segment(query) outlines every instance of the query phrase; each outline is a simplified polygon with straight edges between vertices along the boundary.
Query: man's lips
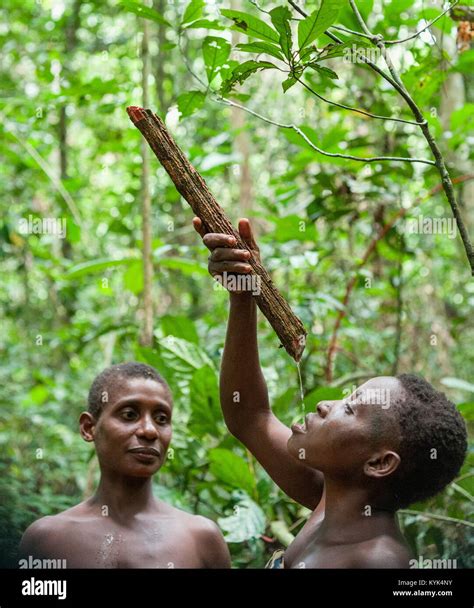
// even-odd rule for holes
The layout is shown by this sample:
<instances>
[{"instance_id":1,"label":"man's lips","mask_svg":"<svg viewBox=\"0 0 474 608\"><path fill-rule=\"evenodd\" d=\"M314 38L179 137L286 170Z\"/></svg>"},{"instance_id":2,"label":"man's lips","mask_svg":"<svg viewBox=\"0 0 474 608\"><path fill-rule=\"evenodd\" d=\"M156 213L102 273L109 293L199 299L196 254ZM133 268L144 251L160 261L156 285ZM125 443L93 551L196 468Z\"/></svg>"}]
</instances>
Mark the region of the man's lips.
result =
<instances>
[{"instance_id":1,"label":"man's lips","mask_svg":"<svg viewBox=\"0 0 474 608\"><path fill-rule=\"evenodd\" d=\"M147 457L148 459L155 458L159 458L160 456L160 452L156 448L150 447L137 447L133 448L130 448L128 451L139 456Z\"/></svg>"}]
</instances>

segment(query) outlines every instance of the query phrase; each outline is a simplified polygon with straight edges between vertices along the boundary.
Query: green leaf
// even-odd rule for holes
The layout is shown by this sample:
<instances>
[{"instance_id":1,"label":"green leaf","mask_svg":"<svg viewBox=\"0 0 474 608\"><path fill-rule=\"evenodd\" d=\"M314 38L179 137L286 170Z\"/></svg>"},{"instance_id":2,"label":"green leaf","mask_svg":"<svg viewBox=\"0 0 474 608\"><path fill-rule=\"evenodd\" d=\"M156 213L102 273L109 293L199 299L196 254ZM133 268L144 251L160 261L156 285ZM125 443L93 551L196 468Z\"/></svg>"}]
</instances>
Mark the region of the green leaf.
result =
<instances>
[{"instance_id":1,"label":"green leaf","mask_svg":"<svg viewBox=\"0 0 474 608\"><path fill-rule=\"evenodd\" d=\"M282 84L283 91L285 92L290 88L297 82L296 78L289 76Z\"/></svg>"},{"instance_id":2,"label":"green leaf","mask_svg":"<svg viewBox=\"0 0 474 608\"><path fill-rule=\"evenodd\" d=\"M66 280L73 279L89 274L102 271L117 266L130 264L138 259L135 257L125 257L127 258L117 259L103 258L88 262L81 263L74 266L65 273L62 278Z\"/></svg>"},{"instance_id":3,"label":"green leaf","mask_svg":"<svg viewBox=\"0 0 474 608\"><path fill-rule=\"evenodd\" d=\"M189 427L200 439L206 432L218 438L220 430L219 428L222 418L219 396L218 381L216 370L207 366L195 371L190 384L189 398L191 415L189 421Z\"/></svg>"},{"instance_id":4,"label":"green leaf","mask_svg":"<svg viewBox=\"0 0 474 608\"><path fill-rule=\"evenodd\" d=\"M448 14L446 14L435 22L432 27L436 27L446 34L449 34L453 27L454 27L454 23ZM436 8L430 7L426 7L423 12L423 18L428 21L430 21L441 15L442 11Z\"/></svg>"},{"instance_id":5,"label":"green leaf","mask_svg":"<svg viewBox=\"0 0 474 608\"><path fill-rule=\"evenodd\" d=\"M298 23L298 43L300 51L309 45L329 27L336 22L340 10L346 0L321 0L320 8Z\"/></svg>"},{"instance_id":6,"label":"green leaf","mask_svg":"<svg viewBox=\"0 0 474 608\"><path fill-rule=\"evenodd\" d=\"M183 339L177 338L173 336L168 336L164 338L158 338L158 349L160 355L168 366L175 371L189 374L193 374L194 370L206 366L213 367L213 363L204 351L197 346L197 345Z\"/></svg>"},{"instance_id":7,"label":"green leaf","mask_svg":"<svg viewBox=\"0 0 474 608\"><path fill-rule=\"evenodd\" d=\"M451 377L446 377L441 380L441 384L449 388L451 388L470 392L474 392L474 384L471 383L462 379Z\"/></svg>"},{"instance_id":8,"label":"green leaf","mask_svg":"<svg viewBox=\"0 0 474 608\"><path fill-rule=\"evenodd\" d=\"M221 92L224 94L229 93L237 83L241 84L251 75L260 69L269 69L277 67L268 61L261 62L250 60L239 65L235 68L232 71L231 77L224 81L221 88Z\"/></svg>"},{"instance_id":9,"label":"green leaf","mask_svg":"<svg viewBox=\"0 0 474 608\"><path fill-rule=\"evenodd\" d=\"M315 405L321 401L330 400L341 400L344 396L344 392L342 388L334 387L318 387L305 396L304 400L306 405L308 409L314 408Z\"/></svg>"},{"instance_id":10,"label":"green leaf","mask_svg":"<svg viewBox=\"0 0 474 608\"><path fill-rule=\"evenodd\" d=\"M292 48L292 33L290 25L290 20L292 15L288 8L283 6L281 6L270 10L270 17L275 28L279 33L279 43L285 57L290 60Z\"/></svg>"},{"instance_id":11,"label":"green leaf","mask_svg":"<svg viewBox=\"0 0 474 608\"><path fill-rule=\"evenodd\" d=\"M204 276L208 276L208 271L206 266L196 261L177 257L168 257L164 258L159 258L158 262L161 267L180 271L187 276L193 276L197 275Z\"/></svg>"},{"instance_id":12,"label":"green leaf","mask_svg":"<svg viewBox=\"0 0 474 608\"><path fill-rule=\"evenodd\" d=\"M217 74L218 68L226 62L230 54L231 46L229 42L223 38L219 37L207 36L204 40L202 48L203 56L206 68L206 72L208 77L208 81L210 84Z\"/></svg>"},{"instance_id":13,"label":"green leaf","mask_svg":"<svg viewBox=\"0 0 474 608\"><path fill-rule=\"evenodd\" d=\"M37 385L33 387L22 401L20 406L27 408L31 406L36 406L41 405L45 402L51 392L43 385Z\"/></svg>"},{"instance_id":14,"label":"green leaf","mask_svg":"<svg viewBox=\"0 0 474 608\"><path fill-rule=\"evenodd\" d=\"M139 294L143 289L144 282L143 273L143 263L140 259L130 265L125 272L123 277L124 283L125 288L135 294Z\"/></svg>"},{"instance_id":15,"label":"green leaf","mask_svg":"<svg viewBox=\"0 0 474 608\"><path fill-rule=\"evenodd\" d=\"M263 510L249 497L240 493L241 498L234 506L234 511L232 515L224 518L218 518L218 523L223 532L227 542L236 543L241 543L249 540L258 538L264 533L266 525L266 519Z\"/></svg>"},{"instance_id":16,"label":"green leaf","mask_svg":"<svg viewBox=\"0 0 474 608\"><path fill-rule=\"evenodd\" d=\"M221 9L221 14L226 17L234 21L234 25L232 29L236 29L244 33L250 37L254 37L268 42L279 43L279 35L267 24L263 21L255 17L244 12L226 9Z\"/></svg>"},{"instance_id":17,"label":"green leaf","mask_svg":"<svg viewBox=\"0 0 474 608\"><path fill-rule=\"evenodd\" d=\"M466 402L457 405L457 408L466 421L474 421L474 402Z\"/></svg>"},{"instance_id":18,"label":"green leaf","mask_svg":"<svg viewBox=\"0 0 474 608\"><path fill-rule=\"evenodd\" d=\"M231 450L219 448L215 448L209 451L210 469L211 473L219 480L225 484L234 488L245 491L249 494L253 493L255 489L255 480L246 461Z\"/></svg>"},{"instance_id":19,"label":"green leaf","mask_svg":"<svg viewBox=\"0 0 474 608\"><path fill-rule=\"evenodd\" d=\"M202 107L204 103L206 97L204 93L197 90L193 90L186 93L184 93L178 96L177 101L178 109L182 117L190 116L194 112Z\"/></svg>"},{"instance_id":20,"label":"green leaf","mask_svg":"<svg viewBox=\"0 0 474 608\"><path fill-rule=\"evenodd\" d=\"M451 71L458 71L467 74L471 74L472 70L472 66L474 65L474 49L471 49L462 53L458 55L457 61L455 65L451 67Z\"/></svg>"},{"instance_id":21,"label":"green leaf","mask_svg":"<svg viewBox=\"0 0 474 608\"><path fill-rule=\"evenodd\" d=\"M358 49L363 49L372 47L372 44L368 41L353 38L353 39L348 40L341 44L330 44L325 47L317 57L318 62L323 60L330 59L342 56L347 56L350 61L353 61Z\"/></svg>"},{"instance_id":22,"label":"green leaf","mask_svg":"<svg viewBox=\"0 0 474 608\"><path fill-rule=\"evenodd\" d=\"M169 22L165 20L163 16L154 9L141 4L132 0L121 0L121 5L129 12L131 12L143 18L152 20L158 23L170 26L171 27Z\"/></svg>"},{"instance_id":23,"label":"green leaf","mask_svg":"<svg viewBox=\"0 0 474 608\"><path fill-rule=\"evenodd\" d=\"M184 27L187 29L197 29L201 28L215 30L225 30L225 27L216 21L212 21L207 19L198 19L198 20L188 24Z\"/></svg>"},{"instance_id":24,"label":"green leaf","mask_svg":"<svg viewBox=\"0 0 474 608\"><path fill-rule=\"evenodd\" d=\"M272 237L276 242L283 243L293 240L316 242L317 234L314 222L310 221L304 221L300 215L292 214L288 214L283 217L269 217L268 220L274 224L274 231Z\"/></svg>"},{"instance_id":25,"label":"green leaf","mask_svg":"<svg viewBox=\"0 0 474 608\"><path fill-rule=\"evenodd\" d=\"M247 43L242 43L237 45L236 47L239 51L255 53L265 53L270 55L278 59L283 61L284 59L279 48L269 43L258 41L257 42Z\"/></svg>"},{"instance_id":26,"label":"green leaf","mask_svg":"<svg viewBox=\"0 0 474 608\"><path fill-rule=\"evenodd\" d=\"M193 22L202 17L203 8L205 4L204 0L191 0L191 1L186 8L180 25L184 25Z\"/></svg>"},{"instance_id":27,"label":"green leaf","mask_svg":"<svg viewBox=\"0 0 474 608\"><path fill-rule=\"evenodd\" d=\"M321 66L317 63L311 63L307 66L317 71L323 75L328 77L332 79L337 79L339 78L336 72L335 72L331 69L324 66Z\"/></svg>"},{"instance_id":28,"label":"green leaf","mask_svg":"<svg viewBox=\"0 0 474 608\"><path fill-rule=\"evenodd\" d=\"M199 340L194 321L185 316L179 315L165 315L160 318L160 325L164 336L170 335L198 344Z\"/></svg>"}]
</instances>

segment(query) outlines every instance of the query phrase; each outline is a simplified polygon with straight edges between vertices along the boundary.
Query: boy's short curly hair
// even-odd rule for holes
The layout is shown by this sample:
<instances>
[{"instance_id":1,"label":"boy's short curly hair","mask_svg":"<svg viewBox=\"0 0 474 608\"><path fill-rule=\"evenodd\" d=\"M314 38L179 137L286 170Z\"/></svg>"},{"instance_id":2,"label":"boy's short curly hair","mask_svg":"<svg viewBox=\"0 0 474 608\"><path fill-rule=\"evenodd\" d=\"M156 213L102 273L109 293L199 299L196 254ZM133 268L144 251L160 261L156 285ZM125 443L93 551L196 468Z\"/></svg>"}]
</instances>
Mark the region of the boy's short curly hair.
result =
<instances>
[{"instance_id":1,"label":"boy's short curly hair","mask_svg":"<svg viewBox=\"0 0 474 608\"><path fill-rule=\"evenodd\" d=\"M154 380L163 386L171 393L168 385L162 376L151 366L146 364L134 362L128 362L120 364L114 365L103 370L94 380L89 391L88 398L88 410L97 420L102 412L104 404L107 403L114 388L119 384L120 380L132 378L142 378Z\"/></svg>"},{"instance_id":2,"label":"boy's short curly hair","mask_svg":"<svg viewBox=\"0 0 474 608\"><path fill-rule=\"evenodd\" d=\"M412 374L402 374L396 377L401 383L405 391L405 396L394 403L394 411L400 430L399 454L402 461L390 481L397 509L406 507L411 503L423 500L433 496L439 492L456 477L463 463L467 448L467 433L464 421L456 406L424 379Z\"/></svg>"}]
</instances>

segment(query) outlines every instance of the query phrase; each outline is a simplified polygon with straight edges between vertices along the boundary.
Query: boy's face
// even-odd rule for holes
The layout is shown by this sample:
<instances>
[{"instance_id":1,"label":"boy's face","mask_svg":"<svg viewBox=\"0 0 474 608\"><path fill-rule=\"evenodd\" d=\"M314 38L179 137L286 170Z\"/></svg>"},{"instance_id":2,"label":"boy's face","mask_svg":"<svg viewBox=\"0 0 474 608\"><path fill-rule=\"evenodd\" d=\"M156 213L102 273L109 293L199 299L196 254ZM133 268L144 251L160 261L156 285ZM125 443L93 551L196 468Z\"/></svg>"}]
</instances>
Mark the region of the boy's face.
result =
<instances>
[{"instance_id":1,"label":"boy's face","mask_svg":"<svg viewBox=\"0 0 474 608\"><path fill-rule=\"evenodd\" d=\"M293 433L288 441L288 449L291 455L308 465L328 474L355 481L363 477L364 465L383 449L396 451L398 444L398 429L393 414L392 407L396 400L403 396L403 389L400 382L395 377L377 377L365 383L345 399L332 401L323 401L317 404L315 413L307 414L304 425L292 425Z\"/></svg>"},{"instance_id":2,"label":"boy's face","mask_svg":"<svg viewBox=\"0 0 474 608\"><path fill-rule=\"evenodd\" d=\"M86 440L94 442L101 469L106 469L125 476L138 477L150 477L163 465L172 434L171 418L172 414L172 405L171 396L165 386L154 380L142 378L122 378L109 396L110 401L105 405L97 421L88 413L81 415L81 434Z\"/></svg>"}]
</instances>

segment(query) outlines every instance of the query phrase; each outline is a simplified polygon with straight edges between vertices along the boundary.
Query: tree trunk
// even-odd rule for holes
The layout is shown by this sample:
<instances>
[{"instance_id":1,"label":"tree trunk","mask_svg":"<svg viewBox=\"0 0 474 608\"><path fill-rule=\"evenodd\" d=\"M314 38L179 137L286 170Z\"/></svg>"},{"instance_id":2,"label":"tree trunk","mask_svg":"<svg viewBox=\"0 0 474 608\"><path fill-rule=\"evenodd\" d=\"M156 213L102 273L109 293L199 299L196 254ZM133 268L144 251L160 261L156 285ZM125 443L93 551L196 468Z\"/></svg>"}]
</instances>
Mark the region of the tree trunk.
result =
<instances>
[{"instance_id":1,"label":"tree trunk","mask_svg":"<svg viewBox=\"0 0 474 608\"><path fill-rule=\"evenodd\" d=\"M145 346L151 346L153 339L153 297L152 293L153 281L151 213L150 178L150 169L149 148L143 139L141 147L142 164L141 185L142 211L142 239L143 273L144 280L143 289L143 304L144 318L143 329L141 337L141 343ZM143 63L142 74L142 80L143 102L145 106L149 105L149 86L150 64L149 41L149 23L145 18L142 22L143 29L142 46L142 59Z\"/></svg>"}]
</instances>

